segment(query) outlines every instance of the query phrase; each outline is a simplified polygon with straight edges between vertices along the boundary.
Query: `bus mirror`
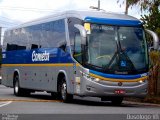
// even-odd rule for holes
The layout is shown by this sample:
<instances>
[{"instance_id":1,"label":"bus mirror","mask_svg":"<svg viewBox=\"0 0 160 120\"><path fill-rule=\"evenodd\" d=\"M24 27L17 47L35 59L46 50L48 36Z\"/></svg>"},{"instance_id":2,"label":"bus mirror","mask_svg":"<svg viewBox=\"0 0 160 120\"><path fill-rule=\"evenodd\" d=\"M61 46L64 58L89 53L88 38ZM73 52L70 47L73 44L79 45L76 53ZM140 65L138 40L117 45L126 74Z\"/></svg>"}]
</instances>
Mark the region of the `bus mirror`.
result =
<instances>
[{"instance_id":1,"label":"bus mirror","mask_svg":"<svg viewBox=\"0 0 160 120\"><path fill-rule=\"evenodd\" d=\"M146 32L150 34L153 38L153 47L156 51L159 47L159 40L158 35L154 32L150 30L146 29Z\"/></svg>"},{"instance_id":2,"label":"bus mirror","mask_svg":"<svg viewBox=\"0 0 160 120\"><path fill-rule=\"evenodd\" d=\"M82 40L82 44L85 45L86 45L86 38L87 34L85 29L82 25L76 24L73 26L76 27L80 32L80 33Z\"/></svg>"}]
</instances>

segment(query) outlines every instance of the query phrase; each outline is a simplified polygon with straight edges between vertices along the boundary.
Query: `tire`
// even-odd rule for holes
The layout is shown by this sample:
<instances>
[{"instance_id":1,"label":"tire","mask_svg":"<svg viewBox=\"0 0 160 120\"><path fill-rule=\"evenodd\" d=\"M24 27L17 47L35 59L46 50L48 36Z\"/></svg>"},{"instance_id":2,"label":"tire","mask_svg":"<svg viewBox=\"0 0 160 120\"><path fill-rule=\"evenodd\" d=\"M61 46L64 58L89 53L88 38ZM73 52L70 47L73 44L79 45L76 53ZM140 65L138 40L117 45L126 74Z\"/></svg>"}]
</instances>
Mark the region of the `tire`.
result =
<instances>
[{"instance_id":1,"label":"tire","mask_svg":"<svg viewBox=\"0 0 160 120\"><path fill-rule=\"evenodd\" d=\"M62 102L68 103L72 101L73 99L73 95L69 94L68 95L67 89L67 85L65 80L63 77L63 79L59 86L60 94L60 98L64 101Z\"/></svg>"},{"instance_id":2,"label":"tire","mask_svg":"<svg viewBox=\"0 0 160 120\"><path fill-rule=\"evenodd\" d=\"M113 105L114 105L118 106L122 104L123 98L124 97L114 97L116 98L112 98L112 100L111 100Z\"/></svg>"},{"instance_id":3,"label":"tire","mask_svg":"<svg viewBox=\"0 0 160 120\"><path fill-rule=\"evenodd\" d=\"M30 96L31 92L31 91L26 89L22 89L23 95L24 96L28 96L26 97Z\"/></svg>"},{"instance_id":4,"label":"tire","mask_svg":"<svg viewBox=\"0 0 160 120\"><path fill-rule=\"evenodd\" d=\"M19 80L19 76L17 75L15 75L14 80L14 85L13 83L14 91L14 95L18 96L22 96L23 95L23 91L20 87Z\"/></svg>"},{"instance_id":5,"label":"tire","mask_svg":"<svg viewBox=\"0 0 160 120\"><path fill-rule=\"evenodd\" d=\"M53 92L51 92L51 95L52 99L56 99L54 100L60 99L59 95L57 93Z\"/></svg>"}]
</instances>

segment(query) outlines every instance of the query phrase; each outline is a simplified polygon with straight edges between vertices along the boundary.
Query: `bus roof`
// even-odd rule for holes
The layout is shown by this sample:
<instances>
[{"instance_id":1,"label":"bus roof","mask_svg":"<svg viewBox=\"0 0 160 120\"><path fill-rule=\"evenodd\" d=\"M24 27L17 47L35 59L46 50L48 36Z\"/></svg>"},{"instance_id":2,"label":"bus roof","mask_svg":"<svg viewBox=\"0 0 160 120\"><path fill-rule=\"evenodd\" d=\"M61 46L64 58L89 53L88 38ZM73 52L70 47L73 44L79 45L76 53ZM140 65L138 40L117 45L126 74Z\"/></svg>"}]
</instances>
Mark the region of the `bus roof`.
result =
<instances>
[{"instance_id":1,"label":"bus roof","mask_svg":"<svg viewBox=\"0 0 160 120\"><path fill-rule=\"evenodd\" d=\"M57 12L56 14L52 14L52 15L41 18L25 23L22 24L16 27L10 29L10 30L20 28L29 26L38 24L52 21L65 18L71 17L75 17L80 19L85 20L88 18L98 18L105 19L103 18L118 20L125 20L129 21L129 20L133 21L137 21L137 22L141 23L137 18L127 15L123 14L119 14L110 12L100 11L81 11L71 10L73 11Z\"/></svg>"}]
</instances>

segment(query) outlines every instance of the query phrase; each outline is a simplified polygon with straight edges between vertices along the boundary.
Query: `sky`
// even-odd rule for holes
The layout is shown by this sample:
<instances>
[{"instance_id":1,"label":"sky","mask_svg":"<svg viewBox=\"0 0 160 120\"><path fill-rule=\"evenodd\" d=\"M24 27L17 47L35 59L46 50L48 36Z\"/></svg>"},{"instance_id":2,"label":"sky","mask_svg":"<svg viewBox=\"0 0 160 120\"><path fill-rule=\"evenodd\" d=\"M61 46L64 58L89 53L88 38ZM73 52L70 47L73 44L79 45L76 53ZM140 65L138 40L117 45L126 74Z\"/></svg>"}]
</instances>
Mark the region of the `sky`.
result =
<instances>
[{"instance_id":1,"label":"sky","mask_svg":"<svg viewBox=\"0 0 160 120\"><path fill-rule=\"evenodd\" d=\"M93 6L97 6L98 2L98 0L0 0L0 26L6 28L17 25L17 24L29 21L45 16L52 14L56 12L64 11L69 10L87 10L91 9L88 7ZM125 9L125 3L122 2L125 0L120 0L120 3L117 3L117 0L100 0L101 2L101 9L103 9L108 12L113 12L124 13ZM138 9L137 11L137 7L133 7L132 9L129 9L129 15L131 15L135 17L140 18L140 13Z\"/></svg>"}]
</instances>

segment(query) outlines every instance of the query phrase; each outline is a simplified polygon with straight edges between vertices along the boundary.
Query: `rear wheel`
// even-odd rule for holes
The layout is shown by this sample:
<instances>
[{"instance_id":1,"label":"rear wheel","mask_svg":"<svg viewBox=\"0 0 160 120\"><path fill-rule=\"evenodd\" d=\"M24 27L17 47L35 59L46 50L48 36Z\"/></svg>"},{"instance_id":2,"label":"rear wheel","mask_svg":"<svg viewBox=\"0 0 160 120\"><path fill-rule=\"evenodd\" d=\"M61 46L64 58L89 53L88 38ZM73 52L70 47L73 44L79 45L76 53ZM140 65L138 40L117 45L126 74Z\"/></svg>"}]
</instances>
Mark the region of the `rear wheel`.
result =
<instances>
[{"instance_id":1,"label":"rear wheel","mask_svg":"<svg viewBox=\"0 0 160 120\"><path fill-rule=\"evenodd\" d=\"M53 99L60 99L58 94L55 92L51 92L51 95Z\"/></svg>"},{"instance_id":2,"label":"rear wheel","mask_svg":"<svg viewBox=\"0 0 160 120\"><path fill-rule=\"evenodd\" d=\"M16 75L14 77L14 85L13 83L14 87L13 85L14 89L14 95L19 96L21 96L23 93L23 91L20 87L19 81L19 77L20 76Z\"/></svg>"},{"instance_id":3,"label":"rear wheel","mask_svg":"<svg viewBox=\"0 0 160 120\"><path fill-rule=\"evenodd\" d=\"M73 99L73 95L69 94L68 95L67 89L67 85L65 80L63 77L63 80L61 82L59 86L60 94L61 99L65 102L71 102Z\"/></svg>"},{"instance_id":4,"label":"rear wheel","mask_svg":"<svg viewBox=\"0 0 160 120\"><path fill-rule=\"evenodd\" d=\"M14 95L19 96L29 96L31 92L29 90L21 88L19 82L19 76L17 75L15 75L14 80L13 89L14 87Z\"/></svg>"}]
</instances>

